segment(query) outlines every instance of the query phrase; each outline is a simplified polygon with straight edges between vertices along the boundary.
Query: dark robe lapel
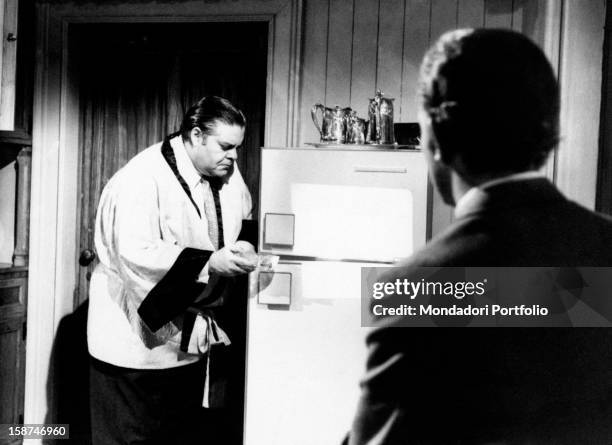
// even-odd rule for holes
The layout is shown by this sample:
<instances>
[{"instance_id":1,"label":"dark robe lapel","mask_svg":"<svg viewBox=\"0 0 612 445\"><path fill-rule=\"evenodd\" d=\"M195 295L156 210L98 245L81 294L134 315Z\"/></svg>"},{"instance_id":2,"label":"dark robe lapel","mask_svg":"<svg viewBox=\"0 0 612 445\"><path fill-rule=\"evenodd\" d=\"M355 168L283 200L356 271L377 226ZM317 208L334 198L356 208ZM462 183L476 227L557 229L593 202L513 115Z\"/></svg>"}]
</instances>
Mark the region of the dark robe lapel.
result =
<instances>
[{"instance_id":1,"label":"dark robe lapel","mask_svg":"<svg viewBox=\"0 0 612 445\"><path fill-rule=\"evenodd\" d=\"M170 139L176 135L174 134L165 138L162 144L161 151L163 157L172 171L182 188L193 205L200 218L202 217L199 209L192 197L189 187L184 179L180 174L178 170L176 159L174 152L170 143Z\"/></svg>"},{"instance_id":2,"label":"dark robe lapel","mask_svg":"<svg viewBox=\"0 0 612 445\"><path fill-rule=\"evenodd\" d=\"M206 284L196 281L201 271L214 251L192 248L184 248L170 269L147 295L138 309L139 314L146 325L154 332L186 310L205 289ZM170 135L164 139L161 150L162 155L201 218L200 212L192 197L188 186L178 170L174 153L169 140L175 135Z\"/></svg>"}]
</instances>

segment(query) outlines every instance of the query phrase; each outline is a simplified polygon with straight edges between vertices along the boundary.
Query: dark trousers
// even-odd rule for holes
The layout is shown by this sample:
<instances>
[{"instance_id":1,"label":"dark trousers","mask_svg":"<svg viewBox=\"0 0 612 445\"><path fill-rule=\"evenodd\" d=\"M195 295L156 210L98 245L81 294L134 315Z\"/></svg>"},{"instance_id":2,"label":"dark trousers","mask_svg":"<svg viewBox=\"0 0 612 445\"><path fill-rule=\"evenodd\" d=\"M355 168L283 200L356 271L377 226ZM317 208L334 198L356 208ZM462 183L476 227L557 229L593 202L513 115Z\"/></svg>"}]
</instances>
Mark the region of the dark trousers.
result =
<instances>
[{"instance_id":1,"label":"dark trousers","mask_svg":"<svg viewBox=\"0 0 612 445\"><path fill-rule=\"evenodd\" d=\"M193 364L176 368L157 370L140 370L119 367L91 358L90 369L90 397L93 445L177 445L198 444L205 445L223 442L221 436L225 423L222 412L201 408L205 373L203 361Z\"/></svg>"}]
</instances>

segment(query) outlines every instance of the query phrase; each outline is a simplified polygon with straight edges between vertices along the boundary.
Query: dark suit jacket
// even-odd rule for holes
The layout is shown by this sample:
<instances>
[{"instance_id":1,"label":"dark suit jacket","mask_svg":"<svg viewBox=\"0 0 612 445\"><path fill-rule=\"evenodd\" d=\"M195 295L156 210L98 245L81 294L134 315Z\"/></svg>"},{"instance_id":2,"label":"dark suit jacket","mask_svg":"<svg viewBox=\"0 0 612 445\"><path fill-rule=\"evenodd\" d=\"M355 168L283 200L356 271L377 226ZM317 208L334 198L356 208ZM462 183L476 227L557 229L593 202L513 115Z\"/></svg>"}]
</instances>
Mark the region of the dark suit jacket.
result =
<instances>
[{"instance_id":1,"label":"dark suit jacket","mask_svg":"<svg viewBox=\"0 0 612 445\"><path fill-rule=\"evenodd\" d=\"M389 319L368 336L369 355L366 374L362 382L362 395L349 440L350 445L403 444L528 444L532 445L591 444L612 445L612 328L399 328L397 320ZM543 178L499 184L483 191L449 228L385 279L410 278L412 268L428 266L612 266L612 221L587 210L564 198L551 183Z\"/></svg>"}]
</instances>

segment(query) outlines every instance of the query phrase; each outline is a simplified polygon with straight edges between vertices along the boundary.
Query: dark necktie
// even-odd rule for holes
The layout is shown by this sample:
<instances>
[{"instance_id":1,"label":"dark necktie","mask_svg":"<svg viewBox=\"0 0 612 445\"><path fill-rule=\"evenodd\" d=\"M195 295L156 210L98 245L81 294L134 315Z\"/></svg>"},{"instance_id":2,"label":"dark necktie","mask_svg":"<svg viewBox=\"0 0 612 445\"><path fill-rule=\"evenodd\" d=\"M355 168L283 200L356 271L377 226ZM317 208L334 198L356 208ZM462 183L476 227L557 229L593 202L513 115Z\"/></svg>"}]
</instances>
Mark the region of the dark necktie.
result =
<instances>
[{"instance_id":1,"label":"dark necktie","mask_svg":"<svg viewBox=\"0 0 612 445\"><path fill-rule=\"evenodd\" d=\"M220 249L224 247L223 224L220 198L219 193L222 183L218 178L214 178L203 176L201 178L201 182L208 182L209 186L204 193L204 204L203 202L204 211L208 224L208 234L215 250Z\"/></svg>"}]
</instances>

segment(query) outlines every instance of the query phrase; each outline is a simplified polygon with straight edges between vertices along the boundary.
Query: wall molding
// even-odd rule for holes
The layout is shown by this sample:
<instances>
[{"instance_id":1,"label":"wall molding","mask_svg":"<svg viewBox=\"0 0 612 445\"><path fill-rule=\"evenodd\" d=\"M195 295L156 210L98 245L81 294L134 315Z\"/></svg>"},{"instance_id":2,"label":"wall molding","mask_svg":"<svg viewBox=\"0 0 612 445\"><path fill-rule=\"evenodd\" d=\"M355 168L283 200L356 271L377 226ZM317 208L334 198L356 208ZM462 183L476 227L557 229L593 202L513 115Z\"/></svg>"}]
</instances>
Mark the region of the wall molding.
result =
<instances>
[{"instance_id":1,"label":"wall molding","mask_svg":"<svg viewBox=\"0 0 612 445\"><path fill-rule=\"evenodd\" d=\"M38 3L37 8L37 33L33 131L29 293L28 302L25 413L25 423L51 423L54 419L53 377L50 373L51 355L56 331L61 319L73 311L73 293L76 285L77 257L79 151L78 146L78 75L71 68L69 33L71 24L94 23L162 23L228 21L267 21L269 25L267 92L264 141L266 146L291 146L298 143L299 78L301 61L302 0L228 0L220 2L153 2L144 4L88 4L86 8L76 3Z\"/></svg>"}]
</instances>

